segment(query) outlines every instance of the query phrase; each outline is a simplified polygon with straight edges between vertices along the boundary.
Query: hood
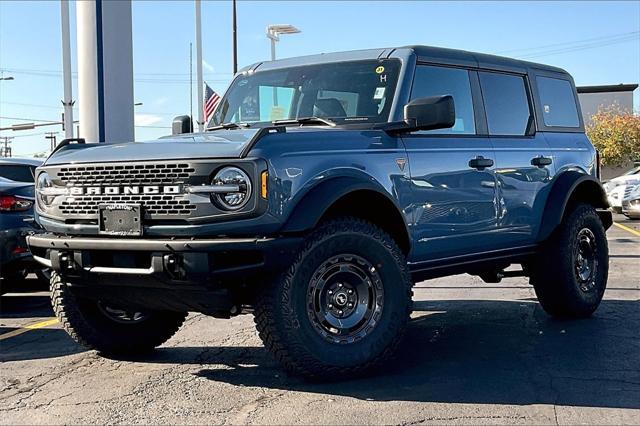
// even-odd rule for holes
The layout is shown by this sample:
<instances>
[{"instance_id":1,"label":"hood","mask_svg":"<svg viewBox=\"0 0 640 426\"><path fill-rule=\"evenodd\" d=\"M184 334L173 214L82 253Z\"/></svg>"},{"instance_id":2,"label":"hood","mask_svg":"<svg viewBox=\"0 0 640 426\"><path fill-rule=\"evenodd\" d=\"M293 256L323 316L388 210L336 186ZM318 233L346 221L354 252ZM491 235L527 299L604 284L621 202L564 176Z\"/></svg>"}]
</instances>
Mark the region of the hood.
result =
<instances>
[{"instance_id":1,"label":"hood","mask_svg":"<svg viewBox=\"0 0 640 426\"><path fill-rule=\"evenodd\" d=\"M45 165L103 162L159 160L173 159L224 158L238 158L243 150L251 141L259 129L250 129L218 130L210 132L168 137L150 141L140 142L108 143L70 144L56 152L46 160Z\"/></svg>"}]
</instances>

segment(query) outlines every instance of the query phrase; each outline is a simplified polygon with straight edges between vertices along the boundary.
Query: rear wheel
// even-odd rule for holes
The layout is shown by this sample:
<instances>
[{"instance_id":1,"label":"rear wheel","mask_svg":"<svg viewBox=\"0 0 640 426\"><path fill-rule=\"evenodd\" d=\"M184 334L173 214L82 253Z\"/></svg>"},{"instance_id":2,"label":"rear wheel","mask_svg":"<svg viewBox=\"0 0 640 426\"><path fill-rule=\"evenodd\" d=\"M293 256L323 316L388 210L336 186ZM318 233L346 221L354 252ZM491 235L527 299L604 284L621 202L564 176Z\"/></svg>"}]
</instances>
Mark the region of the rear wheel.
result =
<instances>
[{"instance_id":1,"label":"rear wheel","mask_svg":"<svg viewBox=\"0 0 640 426\"><path fill-rule=\"evenodd\" d=\"M323 225L308 238L302 251L287 272L273 285L257 307L255 319L259 334L265 345L289 372L315 379L338 380L361 374L389 358L399 341L406 325L411 311L411 282L403 254L388 234L371 224L357 219L346 218L334 220Z\"/></svg>"},{"instance_id":2,"label":"rear wheel","mask_svg":"<svg viewBox=\"0 0 640 426\"><path fill-rule=\"evenodd\" d=\"M608 275L608 248L605 230L593 206L585 204L578 204L566 214L561 224L549 241L544 244L540 253L531 266L531 280L541 305L550 315L561 317L586 317L592 314L600 304L606 287Z\"/></svg>"},{"instance_id":3,"label":"rear wheel","mask_svg":"<svg viewBox=\"0 0 640 426\"><path fill-rule=\"evenodd\" d=\"M95 349L106 355L131 355L147 352L167 341L180 327L186 317L186 313L166 311L149 311L119 307L97 301L76 296L60 275L54 272L51 277L50 291L53 308L58 319L70 336L77 342L90 349Z\"/></svg>"}]
</instances>

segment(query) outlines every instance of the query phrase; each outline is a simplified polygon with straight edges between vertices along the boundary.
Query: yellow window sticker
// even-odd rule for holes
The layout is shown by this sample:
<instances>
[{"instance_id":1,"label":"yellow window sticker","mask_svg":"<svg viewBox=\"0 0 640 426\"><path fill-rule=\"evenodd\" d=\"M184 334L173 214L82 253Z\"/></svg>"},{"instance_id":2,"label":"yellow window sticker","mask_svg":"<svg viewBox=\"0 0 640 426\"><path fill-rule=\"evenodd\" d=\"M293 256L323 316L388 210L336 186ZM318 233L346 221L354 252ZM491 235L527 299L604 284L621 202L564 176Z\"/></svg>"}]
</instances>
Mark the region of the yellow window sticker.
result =
<instances>
[{"instance_id":1,"label":"yellow window sticker","mask_svg":"<svg viewBox=\"0 0 640 426\"><path fill-rule=\"evenodd\" d=\"M270 121L280 120L285 118L285 112L283 107L277 106L273 106L270 111L269 117Z\"/></svg>"},{"instance_id":2,"label":"yellow window sticker","mask_svg":"<svg viewBox=\"0 0 640 426\"><path fill-rule=\"evenodd\" d=\"M375 71L377 74L381 74L383 73L385 69L384 66L378 66L375 70Z\"/></svg>"}]
</instances>

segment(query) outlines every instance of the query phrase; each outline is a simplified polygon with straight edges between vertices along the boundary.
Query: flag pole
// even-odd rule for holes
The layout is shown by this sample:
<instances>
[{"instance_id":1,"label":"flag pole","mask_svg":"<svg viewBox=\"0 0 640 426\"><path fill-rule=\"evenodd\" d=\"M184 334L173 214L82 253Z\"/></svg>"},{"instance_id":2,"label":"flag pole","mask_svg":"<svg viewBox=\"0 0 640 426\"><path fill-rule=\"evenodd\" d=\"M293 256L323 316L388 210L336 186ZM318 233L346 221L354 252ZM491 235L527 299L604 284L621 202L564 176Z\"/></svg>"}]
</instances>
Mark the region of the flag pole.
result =
<instances>
[{"instance_id":1,"label":"flag pole","mask_svg":"<svg viewBox=\"0 0 640 426\"><path fill-rule=\"evenodd\" d=\"M193 49L191 41L190 43L190 96L190 109L191 129L192 133L193 131L193 118L194 120L193 111L193 68L192 64L193 60Z\"/></svg>"},{"instance_id":2,"label":"flag pole","mask_svg":"<svg viewBox=\"0 0 640 426\"><path fill-rule=\"evenodd\" d=\"M198 131L202 132L204 127L203 106L203 76L202 53L202 44L201 21L201 0L195 0L196 38L196 67L197 85L198 107L197 116L198 114Z\"/></svg>"}]
</instances>

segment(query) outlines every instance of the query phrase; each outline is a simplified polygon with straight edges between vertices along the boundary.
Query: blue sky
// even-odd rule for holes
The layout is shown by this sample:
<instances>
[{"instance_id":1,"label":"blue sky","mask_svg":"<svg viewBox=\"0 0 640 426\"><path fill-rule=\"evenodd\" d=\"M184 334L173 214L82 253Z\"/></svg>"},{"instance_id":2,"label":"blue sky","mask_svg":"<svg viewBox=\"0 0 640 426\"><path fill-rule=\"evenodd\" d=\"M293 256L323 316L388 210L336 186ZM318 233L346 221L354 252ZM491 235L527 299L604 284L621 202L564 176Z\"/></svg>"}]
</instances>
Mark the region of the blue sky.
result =
<instances>
[{"instance_id":1,"label":"blue sky","mask_svg":"<svg viewBox=\"0 0 640 426\"><path fill-rule=\"evenodd\" d=\"M283 37L277 48L278 58L334 51L413 44L424 44L500 54L559 66L569 71L579 85L640 83L640 2L579 1L561 2L408 2L356 1L352 2L306 1L238 1L238 29L239 67L269 58L269 43L264 34L267 24L290 23L301 29L303 33ZM56 120L60 118L62 91L59 1L24 2L0 0L0 70L16 80L0 82L0 127L22 122L17 118ZM173 2L145 1L133 3L135 101L144 103L136 109L136 140L155 138L168 133L172 117L189 112L189 44L194 38L194 3L186 0ZM230 1L203 1L203 53L205 78L216 91L223 92L231 78L231 5ZM14 155L24 155L46 150L48 145L43 133L48 130L61 131L59 125L20 132L0 132L0 136L16 136L13 142ZM72 44L72 67L75 71L75 6L71 4ZM640 89L636 89L635 106L640 106Z\"/></svg>"}]
</instances>

